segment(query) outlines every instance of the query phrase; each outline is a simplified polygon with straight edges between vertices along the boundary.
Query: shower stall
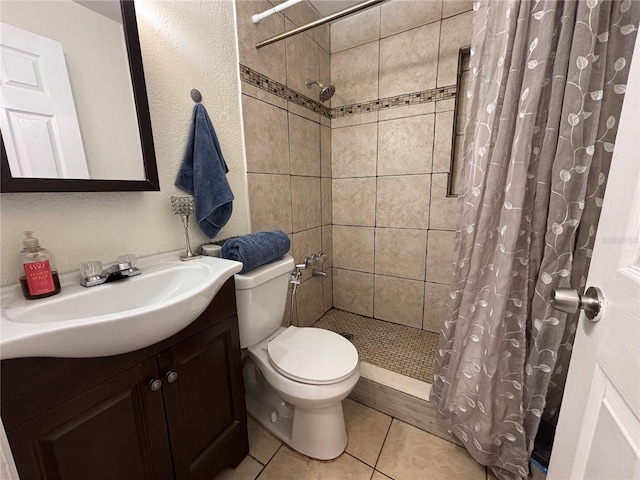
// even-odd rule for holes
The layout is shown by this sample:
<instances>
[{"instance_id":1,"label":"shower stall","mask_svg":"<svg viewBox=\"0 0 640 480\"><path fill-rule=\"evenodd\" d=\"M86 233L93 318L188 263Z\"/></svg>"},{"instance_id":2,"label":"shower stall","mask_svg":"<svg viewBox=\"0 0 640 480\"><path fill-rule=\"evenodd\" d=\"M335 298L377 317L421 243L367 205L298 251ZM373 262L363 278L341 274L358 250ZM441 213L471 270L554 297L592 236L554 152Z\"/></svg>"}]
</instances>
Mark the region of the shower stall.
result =
<instances>
[{"instance_id":1,"label":"shower stall","mask_svg":"<svg viewBox=\"0 0 640 480\"><path fill-rule=\"evenodd\" d=\"M464 49L471 43L472 19L471 2L423 2L388 2L331 24L331 82L337 87L331 101L333 308L315 326L354 334L354 341L364 362L393 373L379 375L391 387L403 392L408 384L416 386L410 391L426 401L432 379L439 327L445 313L451 269L457 210L456 185L456 117L456 110L464 109L466 97L458 94L466 81Z\"/></svg>"},{"instance_id":2,"label":"shower stall","mask_svg":"<svg viewBox=\"0 0 640 480\"><path fill-rule=\"evenodd\" d=\"M296 264L314 252L323 251L328 255L319 267L327 276L312 276L309 271L302 271L293 309L289 309L283 323L324 328L351 335L365 365L364 376L427 402L432 380L439 326L446 309L456 222L456 109L464 108L465 96L457 94L466 77L461 52L471 41L472 2L410 1L373 2L364 10L292 36L287 34L321 18L322 2L299 2L254 24L250 17L270 8L267 1L238 0L237 7L243 109L252 230L278 228L290 234Z\"/></svg>"}]
</instances>

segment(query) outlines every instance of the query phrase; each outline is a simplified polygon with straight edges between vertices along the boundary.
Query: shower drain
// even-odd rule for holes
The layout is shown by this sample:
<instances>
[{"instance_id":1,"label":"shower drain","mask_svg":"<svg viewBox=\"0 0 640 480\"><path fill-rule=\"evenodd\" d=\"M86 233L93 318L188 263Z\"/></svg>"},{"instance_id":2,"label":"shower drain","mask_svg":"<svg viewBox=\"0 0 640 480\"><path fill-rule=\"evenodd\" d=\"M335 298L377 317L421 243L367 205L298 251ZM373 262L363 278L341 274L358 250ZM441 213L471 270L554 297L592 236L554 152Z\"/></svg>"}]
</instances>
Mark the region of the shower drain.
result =
<instances>
[{"instance_id":1,"label":"shower drain","mask_svg":"<svg viewBox=\"0 0 640 480\"><path fill-rule=\"evenodd\" d=\"M350 333L346 332L341 332L340 335L347 339L347 340L352 341L354 337L354 335Z\"/></svg>"}]
</instances>

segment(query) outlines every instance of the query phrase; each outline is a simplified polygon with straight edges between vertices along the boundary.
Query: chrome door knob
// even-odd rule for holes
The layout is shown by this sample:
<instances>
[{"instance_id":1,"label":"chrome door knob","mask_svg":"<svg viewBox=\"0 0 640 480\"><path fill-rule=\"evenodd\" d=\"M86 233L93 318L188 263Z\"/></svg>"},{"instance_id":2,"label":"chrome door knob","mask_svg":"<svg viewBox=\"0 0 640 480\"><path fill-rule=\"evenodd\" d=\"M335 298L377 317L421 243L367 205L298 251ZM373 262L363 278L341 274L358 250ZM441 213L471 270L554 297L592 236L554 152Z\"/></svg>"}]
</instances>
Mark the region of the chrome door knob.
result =
<instances>
[{"instance_id":1,"label":"chrome door knob","mask_svg":"<svg viewBox=\"0 0 640 480\"><path fill-rule=\"evenodd\" d=\"M603 292L597 287L589 287L583 295L578 294L577 290L566 288L558 288L553 290L551 301L554 309L568 313L576 313L580 308L584 311L587 318L594 322L600 321L604 300Z\"/></svg>"},{"instance_id":2,"label":"chrome door knob","mask_svg":"<svg viewBox=\"0 0 640 480\"><path fill-rule=\"evenodd\" d=\"M172 383L176 381L178 377L178 373L173 371L167 371L165 375L166 380L170 383Z\"/></svg>"},{"instance_id":3,"label":"chrome door knob","mask_svg":"<svg viewBox=\"0 0 640 480\"><path fill-rule=\"evenodd\" d=\"M148 384L150 389L153 391L158 391L162 386L162 381L159 379L151 379Z\"/></svg>"}]
</instances>

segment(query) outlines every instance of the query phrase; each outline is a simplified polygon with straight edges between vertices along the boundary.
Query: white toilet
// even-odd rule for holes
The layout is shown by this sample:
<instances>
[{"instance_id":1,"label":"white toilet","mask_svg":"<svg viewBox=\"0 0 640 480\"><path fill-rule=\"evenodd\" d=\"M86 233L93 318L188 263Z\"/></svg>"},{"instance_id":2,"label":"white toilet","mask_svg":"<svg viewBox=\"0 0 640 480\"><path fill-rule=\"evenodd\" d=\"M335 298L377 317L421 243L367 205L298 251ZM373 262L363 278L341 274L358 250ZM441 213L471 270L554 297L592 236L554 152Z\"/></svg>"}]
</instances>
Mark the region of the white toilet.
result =
<instances>
[{"instance_id":1,"label":"white toilet","mask_svg":"<svg viewBox=\"0 0 640 480\"><path fill-rule=\"evenodd\" d=\"M286 304L289 275L294 266L294 260L287 255L280 260L242 274L235 275L235 283L241 348L245 349L244 378L247 408L250 414L270 431L294 449L312 458L327 460L337 458L346 448L347 436L342 407L342 401L354 388L360 376L360 370L357 351L350 341L331 331L314 328L281 327Z\"/></svg>"}]
</instances>

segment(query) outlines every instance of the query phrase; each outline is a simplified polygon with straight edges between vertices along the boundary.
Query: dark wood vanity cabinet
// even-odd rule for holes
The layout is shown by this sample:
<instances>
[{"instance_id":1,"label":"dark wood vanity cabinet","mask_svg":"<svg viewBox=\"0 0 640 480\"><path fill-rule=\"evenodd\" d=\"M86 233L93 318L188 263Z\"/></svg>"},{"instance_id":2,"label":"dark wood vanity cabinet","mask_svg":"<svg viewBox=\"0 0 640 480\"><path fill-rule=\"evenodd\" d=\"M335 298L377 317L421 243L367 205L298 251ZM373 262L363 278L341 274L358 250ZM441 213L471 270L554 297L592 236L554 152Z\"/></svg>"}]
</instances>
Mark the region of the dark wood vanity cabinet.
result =
<instances>
[{"instance_id":1,"label":"dark wood vanity cabinet","mask_svg":"<svg viewBox=\"0 0 640 480\"><path fill-rule=\"evenodd\" d=\"M169 339L147 348L118 356L86 359L28 358L1 361L1 396L2 418L21 479L92 480L146 480L159 479L210 480L225 467L238 465L248 452L246 414L233 281L230 279L202 315L189 326Z\"/></svg>"},{"instance_id":2,"label":"dark wood vanity cabinet","mask_svg":"<svg viewBox=\"0 0 640 480\"><path fill-rule=\"evenodd\" d=\"M231 464L236 465L248 453L247 424L237 325L235 316L169 349L158 356L159 369L166 382L163 387L167 421L174 461L174 467L177 479L212 479L211 472L218 472ZM234 450L241 450L245 453L240 458L232 456ZM177 379L169 384L171 373L178 373ZM235 368L239 370L231 375Z\"/></svg>"},{"instance_id":3,"label":"dark wood vanity cabinet","mask_svg":"<svg viewBox=\"0 0 640 480\"><path fill-rule=\"evenodd\" d=\"M98 480L119 479L172 479L172 467L167 430L164 426L164 405L162 391L152 391L144 381L158 376L155 359L149 359L43 414L8 433L13 454L22 480L33 479Z\"/></svg>"}]
</instances>

